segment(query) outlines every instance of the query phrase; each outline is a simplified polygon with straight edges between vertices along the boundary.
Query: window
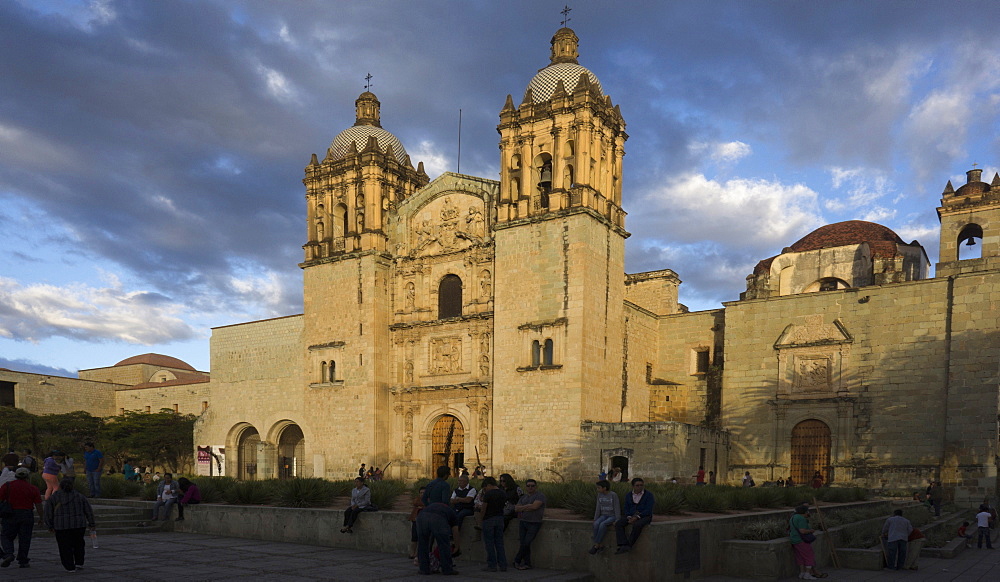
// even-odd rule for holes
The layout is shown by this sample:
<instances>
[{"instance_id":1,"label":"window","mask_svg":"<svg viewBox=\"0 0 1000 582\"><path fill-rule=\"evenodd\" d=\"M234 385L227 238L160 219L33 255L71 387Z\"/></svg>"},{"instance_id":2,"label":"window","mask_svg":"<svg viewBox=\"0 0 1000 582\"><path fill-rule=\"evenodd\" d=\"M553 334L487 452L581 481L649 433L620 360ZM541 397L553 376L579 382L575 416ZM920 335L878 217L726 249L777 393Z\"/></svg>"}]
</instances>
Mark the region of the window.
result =
<instances>
[{"instance_id":1,"label":"window","mask_svg":"<svg viewBox=\"0 0 1000 582\"><path fill-rule=\"evenodd\" d=\"M531 361L531 367L539 367L541 360L541 352L540 343L537 339L532 342Z\"/></svg>"},{"instance_id":2,"label":"window","mask_svg":"<svg viewBox=\"0 0 1000 582\"><path fill-rule=\"evenodd\" d=\"M208 401L202 401L202 411L203 411L207 410L208 406Z\"/></svg>"},{"instance_id":3,"label":"window","mask_svg":"<svg viewBox=\"0 0 1000 582\"><path fill-rule=\"evenodd\" d=\"M543 344L542 357L542 365L547 366L553 365L553 339L546 339Z\"/></svg>"},{"instance_id":4,"label":"window","mask_svg":"<svg viewBox=\"0 0 1000 582\"><path fill-rule=\"evenodd\" d=\"M145 411L146 413L150 413L151 411L151 406L145 406Z\"/></svg>"},{"instance_id":5,"label":"window","mask_svg":"<svg viewBox=\"0 0 1000 582\"><path fill-rule=\"evenodd\" d=\"M120 415L124 415L125 411L125 409L124 408L120 408L120 412L119 413Z\"/></svg>"},{"instance_id":6,"label":"window","mask_svg":"<svg viewBox=\"0 0 1000 582\"><path fill-rule=\"evenodd\" d=\"M0 382L0 406L15 407L15 383L3 381L5 382Z\"/></svg>"},{"instance_id":7,"label":"window","mask_svg":"<svg viewBox=\"0 0 1000 582\"><path fill-rule=\"evenodd\" d=\"M342 204L338 204L334 209L334 236L341 237L345 236L348 231L348 215L346 206Z\"/></svg>"},{"instance_id":8,"label":"window","mask_svg":"<svg viewBox=\"0 0 1000 582\"><path fill-rule=\"evenodd\" d=\"M328 372L328 381L332 383L336 381L336 362L331 360L329 363Z\"/></svg>"},{"instance_id":9,"label":"window","mask_svg":"<svg viewBox=\"0 0 1000 582\"><path fill-rule=\"evenodd\" d=\"M328 370L327 363L328 362L324 361L321 364L321 373L320 382L325 382L328 376Z\"/></svg>"},{"instance_id":10,"label":"window","mask_svg":"<svg viewBox=\"0 0 1000 582\"><path fill-rule=\"evenodd\" d=\"M981 225L970 223L963 228L957 238L957 260L977 259L982 257L982 245L983 231Z\"/></svg>"},{"instance_id":11,"label":"window","mask_svg":"<svg viewBox=\"0 0 1000 582\"><path fill-rule=\"evenodd\" d=\"M462 282L461 278L453 274L449 274L444 277L439 284L438 297L439 319L458 317L462 316Z\"/></svg>"},{"instance_id":12,"label":"window","mask_svg":"<svg viewBox=\"0 0 1000 582\"><path fill-rule=\"evenodd\" d=\"M695 374L704 374L709 371L710 361L710 351L706 348L700 348L695 351Z\"/></svg>"},{"instance_id":13,"label":"window","mask_svg":"<svg viewBox=\"0 0 1000 582\"><path fill-rule=\"evenodd\" d=\"M179 404L175 404L177 403L173 404L173 410L175 413L179 413Z\"/></svg>"}]
</instances>

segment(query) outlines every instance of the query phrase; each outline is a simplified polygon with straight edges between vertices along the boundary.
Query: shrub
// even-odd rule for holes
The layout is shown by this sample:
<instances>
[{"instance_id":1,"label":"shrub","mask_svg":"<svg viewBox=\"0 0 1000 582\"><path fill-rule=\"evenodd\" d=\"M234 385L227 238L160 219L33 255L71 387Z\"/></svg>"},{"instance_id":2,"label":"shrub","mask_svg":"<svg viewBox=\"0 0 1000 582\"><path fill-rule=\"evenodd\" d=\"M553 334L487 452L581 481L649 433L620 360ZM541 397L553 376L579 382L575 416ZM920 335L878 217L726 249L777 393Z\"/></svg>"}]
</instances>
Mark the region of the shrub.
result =
<instances>
[{"instance_id":1,"label":"shrub","mask_svg":"<svg viewBox=\"0 0 1000 582\"><path fill-rule=\"evenodd\" d=\"M236 482L235 478L222 476L216 477L210 477L202 476L193 481L198 486L203 502L208 503L218 503L224 500L224 493Z\"/></svg>"},{"instance_id":2,"label":"shrub","mask_svg":"<svg viewBox=\"0 0 1000 582\"><path fill-rule=\"evenodd\" d=\"M567 483L538 482L538 490L545 495L547 507L558 508L565 508L566 504L574 483L581 483L579 481ZM592 497L596 495L596 488L591 484Z\"/></svg>"},{"instance_id":3,"label":"shrub","mask_svg":"<svg viewBox=\"0 0 1000 582\"><path fill-rule=\"evenodd\" d=\"M125 493L126 497L141 497L144 487L144 486L141 482L135 481L123 481L124 485Z\"/></svg>"},{"instance_id":4,"label":"shrub","mask_svg":"<svg viewBox=\"0 0 1000 582\"><path fill-rule=\"evenodd\" d=\"M154 501L157 496L157 483L150 483L148 484L143 484L142 489L140 495L140 499L148 501Z\"/></svg>"},{"instance_id":5,"label":"shrub","mask_svg":"<svg viewBox=\"0 0 1000 582\"><path fill-rule=\"evenodd\" d=\"M581 516L588 519L593 517L596 503L596 495L597 489L593 484L579 481L566 483L566 493L564 498L562 507L568 509ZM623 502L619 495L619 503Z\"/></svg>"},{"instance_id":6,"label":"shrub","mask_svg":"<svg viewBox=\"0 0 1000 582\"><path fill-rule=\"evenodd\" d=\"M737 539L764 541L781 538L787 536L789 532L789 520L783 517L779 518L771 518L753 521L745 524L737 529L736 534Z\"/></svg>"},{"instance_id":7,"label":"shrub","mask_svg":"<svg viewBox=\"0 0 1000 582\"><path fill-rule=\"evenodd\" d=\"M253 480L249 481L238 481L234 483L223 493L223 497L227 503L245 505L261 505L269 503L272 497L272 484L268 481Z\"/></svg>"},{"instance_id":8,"label":"shrub","mask_svg":"<svg viewBox=\"0 0 1000 582\"><path fill-rule=\"evenodd\" d=\"M107 476L101 478L101 492L103 498L116 499L120 499L126 497L128 494L126 482L123 478L117 478L113 476Z\"/></svg>"},{"instance_id":9,"label":"shrub","mask_svg":"<svg viewBox=\"0 0 1000 582\"><path fill-rule=\"evenodd\" d=\"M371 497L372 503L380 509L392 509L396 499L400 496L407 493L407 487L404 482L396 480L371 481L368 485L371 491Z\"/></svg>"},{"instance_id":10,"label":"shrub","mask_svg":"<svg viewBox=\"0 0 1000 582\"><path fill-rule=\"evenodd\" d=\"M766 508L776 508L784 505L784 495L780 488L770 487L750 488L750 496L755 507Z\"/></svg>"},{"instance_id":11,"label":"shrub","mask_svg":"<svg viewBox=\"0 0 1000 582\"><path fill-rule=\"evenodd\" d=\"M681 487L669 485L663 486L654 486L652 491L654 496L654 514L680 514L685 506L685 497L683 489Z\"/></svg>"},{"instance_id":12,"label":"shrub","mask_svg":"<svg viewBox=\"0 0 1000 582\"><path fill-rule=\"evenodd\" d=\"M755 508L755 496L753 488L736 487L731 489L727 492L728 509L739 510L747 510Z\"/></svg>"},{"instance_id":13,"label":"shrub","mask_svg":"<svg viewBox=\"0 0 1000 582\"><path fill-rule=\"evenodd\" d=\"M686 505L690 510L699 512L720 513L729 508L729 493L733 488L722 486L695 486L687 488L684 492L685 501Z\"/></svg>"},{"instance_id":14,"label":"shrub","mask_svg":"<svg viewBox=\"0 0 1000 582\"><path fill-rule=\"evenodd\" d=\"M331 504L335 491L332 483L321 478L294 478L278 482L274 487L274 497L278 505L289 507L309 507L326 506Z\"/></svg>"}]
</instances>

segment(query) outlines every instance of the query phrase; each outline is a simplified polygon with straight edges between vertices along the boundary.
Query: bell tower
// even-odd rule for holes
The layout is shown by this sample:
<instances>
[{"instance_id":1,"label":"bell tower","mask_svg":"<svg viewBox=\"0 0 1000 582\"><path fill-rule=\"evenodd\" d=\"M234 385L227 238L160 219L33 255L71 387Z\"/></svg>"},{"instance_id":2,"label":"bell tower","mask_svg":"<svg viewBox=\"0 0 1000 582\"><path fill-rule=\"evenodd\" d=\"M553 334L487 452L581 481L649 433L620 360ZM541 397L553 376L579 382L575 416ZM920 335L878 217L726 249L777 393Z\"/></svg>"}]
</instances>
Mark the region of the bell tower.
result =
<instances>
[{"instance_id":1,"label":"bell tower","mask_svg":"<svg viewBox=\"0 0 1000 582\"><path fill-rule=\"evenodd\" d=\"M974 169L967 171L967 183L955 190L949 180L942 194L941 205L937 210L941 224L940 235L940 256L934 272L938 278L962 273L1000 268L1000 175L995 174L990 184L981 181L983 169Z\"/></svg>"},{"instance_id":2,"label":"bell tower","mask_svg":"<svg viewBox=\"0 0 1000 582\"><path fill-rule=\"evenodd\" d=\"M307 210L307 241L304 246L305 264L350 252L370 250L387 251L387 236L383 229L388 215L400 202L428 183L429 179L421 162L415 170L400 140L380 126L380 103L375 94L365 90L356 101L356 123L334 139L321 163L314 153L305 171Z\"/></svg>"},{"instance_id":3,"label":"bell tower","mask_svg":"<svg viewBox=\"0 0 1000 582\"><path fill-rule=\"evenodd\" d=\"M551 39L550 65L540 70L528 85L520 105L516 107L510 94L500 114L501 188L497 221L502 222L540 216L571 208L589 208L619 228L623 228L625 214L621 208L621 178L624 144L628 137L620 110L603 92L599 81L593 73L578 64L578 38L574 31L564 26Z\"/></svg>"},{"instance_id":4,"label":"bell tower","mask_svg":"<svg viewBox=\"0 0 1000 582\"><path fill-rule=\"evenodd\" d=\"M622 163L627 136L621 112L604 93L597 76L578 63L578 36L563 26L551 39L550 64L536 73L517 107L509 94L499 116L501 179L494 238L495 242L494 377L494 426L505 428L494 433L493 463L516 472L550 469L564 475L583 476L580 419L614 422L622 420L622 383L624 320L624 212L621 208ZM537 443L551 439L557 434L561 445L539 455Z\"/></svg>"}]
</instances>

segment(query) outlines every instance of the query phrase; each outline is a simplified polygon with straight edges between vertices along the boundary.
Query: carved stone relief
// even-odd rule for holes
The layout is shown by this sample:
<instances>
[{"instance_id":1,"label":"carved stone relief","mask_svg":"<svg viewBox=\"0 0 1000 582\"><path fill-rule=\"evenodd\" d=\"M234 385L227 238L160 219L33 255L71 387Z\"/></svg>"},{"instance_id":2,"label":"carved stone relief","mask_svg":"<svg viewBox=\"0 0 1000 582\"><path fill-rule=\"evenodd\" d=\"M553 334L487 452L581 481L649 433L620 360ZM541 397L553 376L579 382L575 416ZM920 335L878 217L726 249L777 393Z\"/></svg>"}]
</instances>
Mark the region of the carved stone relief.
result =
<instances>
[{"instance_id":1,"label":"carved stone relief","mask_svg":"<svg viewBox=\"0 0 1000 582\"><path fill-rule=\"evenodd\" d=\"M461 337L451 337L449 338L435 338L430 341L430 355L431 359L429 369L432 374L446 374L459 372L462 370L461 353Z\"/></svg>"},{"instance_id":2,"label":"carved stone relief","mask_svg":"<svg viewBox=\"0 0 1000 582\"><path fill-rule=\"evenodd\" d=\"M414 375L413 361L407 360L404 365L404 381L407 385L413 383Z\"/></svg>"},{"instance_id":3,"label":"carved stone relief","mask_svg":"<svg viewBox=\"0 0 1000 582\"><path fill-rule=\"evenodd\" d=\"M795 390L805 392L830 391L830 362L829 358L823 357L796 357L795 362L795 378L793 383Z\"/></svg>"},{"instance_id":4,"label":"carved stone relief","mask_svg":"<svg viewBox=\"0 0 1000 582\"><path fill-rule=\"evenodd\" d=\"M480 276L480 297L486 300L490 299L492 295L492 278L489 270L483 270Z\"/></svg>"},{"instance_id":5,"label":"carved stone relief","mask_svg":"<svg viewBox=\"0 0 1000 582\"><path fill-rule=\"evenodd\" d=\"M415 287L413 282L407 282L405 288L404 292L405 300L405 311L413 311L415 304Z\"/></svg>"},{"instance_id":6,"label":"carved stone relief","mask_svg":"<svg viewBox=\"0 0 1000 582\"><path fill-rule=\"evenodd\" d=\"M482 455L488 455L488 435L485 433L481 433L479 440L479 453Z\"/></svg>"},{"instance_id":7,"label":"carved stone relief","mask_svg":"<svg viewBox=\"0 0 1000 582\"><path fill-rule=\"evenodd\" d=\"M480 360L479 369L481 377L485 377L489 376L490 364L488 355L481 355Z\"/></svg>"}]
</instances>

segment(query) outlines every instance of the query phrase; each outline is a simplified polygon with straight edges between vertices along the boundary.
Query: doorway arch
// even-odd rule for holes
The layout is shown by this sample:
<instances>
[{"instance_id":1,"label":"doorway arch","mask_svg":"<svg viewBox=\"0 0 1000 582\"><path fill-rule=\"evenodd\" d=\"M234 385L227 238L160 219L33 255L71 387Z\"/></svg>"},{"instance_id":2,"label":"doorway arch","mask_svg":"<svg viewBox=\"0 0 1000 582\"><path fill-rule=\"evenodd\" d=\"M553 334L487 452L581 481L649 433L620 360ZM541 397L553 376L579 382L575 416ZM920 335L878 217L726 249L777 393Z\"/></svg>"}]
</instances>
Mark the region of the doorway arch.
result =
<instances>
[{"instance_id":1,"label":"doorway arch","mask_svg":"<svg viewBox=\"0 0 1000 582\"><path fill-rule=\"evenodd\" d=\"M303 433L300 427L293 423L283 428L278 439L278 477L283 480L301 476L305 442Z\"/></svg>"},{"instance_id":2,"label":"doorway arch","mask_svg":"<svg viewBox=\"0 0 1000 582\"><path fill-rule=\"evenodd\" d=\"M791 476L798 485L806 485L810 483L815 472L819 471L824 477L824 483L829 484L832 480L832 468L830 464L831 452L831 431L828 425L820 420L810 419L798 423L792 430L791 437Z\"/></svg>"},{"instance_id":3,"label":"doorway arch","mask_svg":"<svg viewBox=\"0 0 1000 582\"><path fill-rule=\"evenodd\" d=\"M240 434L238 440L238 478L244 480L252 480L257 478L258 468L258 449L261 442L260 435L256 428L250 427L246 427Z\"/></svg>"},{"instance_id":4,"label":"doorway arch","mask_svg":"<svg viewBox=\"0 0 1000 582\"><path fill-rule=\"evenodd\" d=\"M432 430L432 463L434 467L447 466L453 469L453 474L457 473L455 469L464 466L464 455L465 433L463 424L457 417L450 415L443 415L436 421Z\"/></svg>"}]
</instances>

